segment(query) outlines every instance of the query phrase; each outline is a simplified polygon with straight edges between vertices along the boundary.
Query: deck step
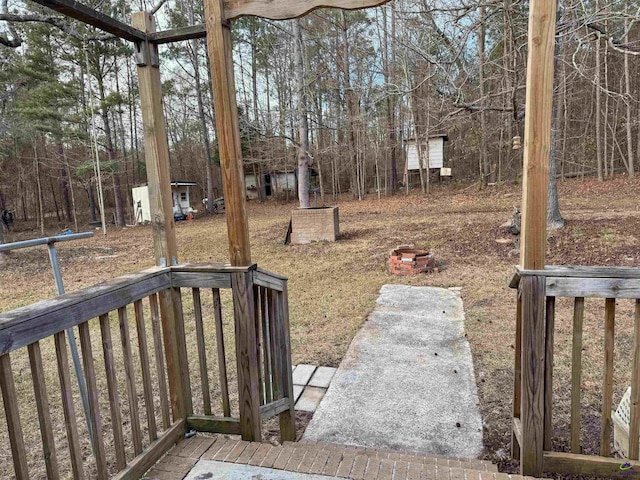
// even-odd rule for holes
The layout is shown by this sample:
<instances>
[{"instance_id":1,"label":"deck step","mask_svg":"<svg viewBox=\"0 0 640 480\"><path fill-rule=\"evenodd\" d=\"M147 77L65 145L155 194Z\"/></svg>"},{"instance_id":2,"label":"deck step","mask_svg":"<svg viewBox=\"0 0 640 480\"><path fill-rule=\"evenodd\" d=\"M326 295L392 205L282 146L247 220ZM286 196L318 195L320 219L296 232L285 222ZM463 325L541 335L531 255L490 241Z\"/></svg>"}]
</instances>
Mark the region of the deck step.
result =
<instances>
[{"instance_id":1,"label":"deck step","mask_svg":"<svg viewBox=\"0 0 640 480\"><path fill-rule=\"evenodd\" d=\"M496 467L489 462L475 459L447 458L417 453L392 451L383 449L344 446L304 442L286 442L280 446L242 441L235 437L220 435L205 436L199 435L181 441L143 477L148 480L183 479L198 461L203 460L231 463L316 475L357 480L491 480L524 479L520 476L498 473Z\"/></svg>"}]
</instances>

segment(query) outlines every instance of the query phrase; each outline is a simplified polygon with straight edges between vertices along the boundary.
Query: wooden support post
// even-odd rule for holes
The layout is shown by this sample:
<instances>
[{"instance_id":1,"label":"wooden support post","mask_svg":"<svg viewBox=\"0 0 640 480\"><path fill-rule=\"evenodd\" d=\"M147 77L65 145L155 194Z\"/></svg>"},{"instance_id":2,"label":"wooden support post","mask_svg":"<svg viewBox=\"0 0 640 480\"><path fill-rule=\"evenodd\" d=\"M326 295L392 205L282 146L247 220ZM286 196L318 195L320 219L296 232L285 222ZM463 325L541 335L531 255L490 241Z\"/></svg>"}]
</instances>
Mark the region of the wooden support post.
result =
<instances>
[{"instance_id":1,"label":"wooden support post","mask_svg":"<svg viewBox=\"0 0 640 480\"><path fill-rule=\"evenodd\" d=\"M522 297L522 349L521 366L522 370L521 397L521 416L522 440L520 444L521 472L523 476L541 477L543 466L545 370L545 324L546 302L546 279L542 276L523 276L520 286Z\"/></svg>"},{"instance_id":2,"label":"wooden support post","mask_svg":"<svg viewBox=\"0 0 640 480\"><path fill-rule=\"evenodd\" d=\"M145 145L145 158L153 234L154 252L158 264L172 265L177 263L177 247L173 214L173 206L170 181L169 150L166 131L166 125L162 103L162 91L160 73L157 63L157 46L149 43L141 43L136 46L138 53L138 72ZM132 26L147 33L155 33L155 24L152 16L146 12L137 12L132 15Z\"/></svg>"},{"instance_id":3,"label":"wooden support post","mask_svg":"<svg viewBox=\"0 0 640 480\"><path fill-rule=\"evenodd\" d=\"M551 126L555 32L556 0L531 0L529 16L528 47L524 141L523 189L520 265L528 270L545 269L547 201L550 147L551 139Z\"/></svg>"},{"instance_id":4,"label":"wooden support post","mask_svg":"<svg viewBox=\"0 0 640 480\"><path fill-rule=\"evenodd\" d=\"M517 294L516 319L515 346L514 377L513 407L513 419L521 419L521 389L522 367L522 299L521 291L519 288ZM513 459L520 459L520 446L518 436L512 427L511 454Z\"/></svg>"},{"instance_id":5,"label":"wooden support post","mask_svg":"<svg viewBox=\"0 0 640 480\"><path fill-rule=\"evenodd\" d=\"M285 281L283 292L277 294L279 305L278 311L281 316L278 326L280 333L279 338L282 343L283 353L281 360L280 374L281 378L280 383L283 394L289 398L289 408L279 414L280 434L280 438L281 442L288 441L295 441L296 437L296 428L295 401L293 391L293 386L291 358L290 329L288 305L288 289Z\"/></svg>"},{"instance_id":6,"label":"wooden support post","mask_svg":"<svg viewBox=\"0 0 640 480\"><path fill-rule=\"evenodd\" d=\"M253 270L249 268L248 272L231 273L234 309L237 365L240 420L241 434L244 441L261 441L261 425L259 387L259 380L256 331L254 321L254 307Z\"/></svg>"},{"instance_id":7,"label":"wooden support post","mask_svg":"<svg viewBox=\"0 0 640 480\"><path fill-rule=\"evenodd\" d=\"M238 112L236 98L230 25L224 15L223 0L204 0L208 50L210 62L217 135L223 183L231 266L248 266L251 262L246 204L246 195L242 159Z\"/></svg>"}]
</instances>

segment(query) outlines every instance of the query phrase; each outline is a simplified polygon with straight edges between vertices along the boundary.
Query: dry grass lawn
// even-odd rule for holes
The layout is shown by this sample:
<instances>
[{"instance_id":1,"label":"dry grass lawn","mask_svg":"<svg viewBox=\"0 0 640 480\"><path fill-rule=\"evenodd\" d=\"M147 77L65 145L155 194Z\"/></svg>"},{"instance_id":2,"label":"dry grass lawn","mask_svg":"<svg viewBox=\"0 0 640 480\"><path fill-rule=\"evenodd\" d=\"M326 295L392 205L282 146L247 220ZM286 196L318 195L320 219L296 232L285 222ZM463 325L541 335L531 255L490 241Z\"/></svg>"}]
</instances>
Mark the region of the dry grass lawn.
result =
<instances>
[{"instance_id":1,"label":"dry grass lawn","mask_svg":"<svg viewBox=\"0 0 640 480\"><path fill-rule=\"evenodd\" d=\"M341 239L335 243L318 243L305 246L283 246L291 205L251 203L249 207L252 257L262 268L288 276L294 364L299 362L337 366L354 335L373 308L380 287L386 283L461 287L466 313L466 332L472 349L485 427L486 458L499 462L506 471L514 467L508 461L513 360L515 295L507 286L518 258L508 255L513 246L495 242L506 235L498 227L511 216L513 206L520 203L520 186L502 186L479 192L475 188L438 187L429 198L416 194L360 201L340 200ZM640 265L640 209L637 201L640 182L620 179L601 184L593 181L567 180L560 185L561 207L568 223L563 230L549 234L549 264ZM150 227L141 227L119 230L111 229L105 239L96 231L96 238L59 245L65 283L70 291L153 265ZM0 263L0 311L5 311L55 295L46 249L16 251ZM583 374L583 445L585 452L596 452L598 446L602 375L604 301L589 300L585 320ZM177 224L180 262L219 262L228 259L225 216L212 216ZM558 449L567 449L571 347L571 303L562 301L558 304L556 325L555 442ZM390 249L407 242L434 252L441 272L408 278L394 277L386 272L386 260ZM631 302L619 301L617 314L615 397L616 406L629 381L633 323ZM37 472L39 436L34 410L22 413L32 463ZM4 433L0 438L0 477L11 476L9 444ZM12 358L17 376L28 375L28 359L17 354ZM8 241L38 236L36 232L24 231L12 234ZM20 395L33 396L30 382L18 385ZM230 303L227 297L223 306L230 337ZM57 374L52 366L50 391L57 392ZM95 348L99 350L99 330L93 331ZM114 342L118 344L117 321L113 323ZM64 442L64 428L60 429L58 441ZM53 420L63 425L58 411ZM109 415L107 403L102 413ZM205 302L205 315L211 306ZM3 420L0 431L6 431Z\"/></svg>"}]
</instances>

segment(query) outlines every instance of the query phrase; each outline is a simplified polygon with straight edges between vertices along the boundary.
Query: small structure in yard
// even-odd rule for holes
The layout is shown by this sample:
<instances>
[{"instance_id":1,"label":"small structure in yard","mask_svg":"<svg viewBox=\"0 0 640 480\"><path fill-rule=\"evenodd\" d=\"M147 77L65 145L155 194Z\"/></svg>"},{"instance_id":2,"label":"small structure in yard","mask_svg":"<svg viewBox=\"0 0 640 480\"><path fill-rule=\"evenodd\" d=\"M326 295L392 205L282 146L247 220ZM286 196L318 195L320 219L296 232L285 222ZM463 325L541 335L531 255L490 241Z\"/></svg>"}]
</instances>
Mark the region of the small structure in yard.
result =
<instances>
[{"instance_id":1,"label":"small structure in yard","mask_svg":"<svg viewBox=\"0 0 640 480\"><path fill-rule=\"evenodd\" d=\"M429 148L428 155L429 169L440 169L444 167L445 161L445 144L448 140L448 136L445 134L435 134L429 136L428 144ZM418 171L420 167L419 156L419 149L416 139L408 139L406 142L407 167L409 171ZM426 166L426 158L424 158L423 166ZM423 157L426 157L426 151L422 153Z\"/></svg>"},{"instance_id":2,"label":"small structure in yard","mask_svg":"<svg viewBox=\"0 0 640 480\"><path fill-rule=\"evenodd\" d=\"M251 200L255 200L260 198L260 189L262 189L262 198L270 198L285 197L287 194L292 196L295 194L297 183L297 176L295 171L273 171L271 172L257 174L249 173L245 173L246 197Z\"/></svg>"},{"instance_id":3,"label":"small structure in yard","mask_svg":"<svg viewBox=\"0 0 640 480\"><path fill-rule=\"evenodd\" d=\"M316 241L328 241L332 242L336 241L339 235L339 212L337 206L323 207L301 209L293 210L291 220L291 244L307 244Z\"/></svg>"},{"instance_id":4,"label":"small structure in yard","mask_svg":"<svg viewBox=\"0 0 640 480\"><path fill-rule=\"evenodd\" d=\"M171 181L171 187L173 212L175 219L183 219L189 214L193 212L190 202L190 187L197 186L197 182L181 181ZM135 218L134 224L143 224L151 222L151 209L149 197L149 189L148 185L141 186L132 188L132 195Z\"/></svg>"},{"instance_id":5,"label":"small structure in yard","mask_svg":"<svg viewBox=\"0 0 640 480\"><path fill-rule=\"evenodd\" d=\"M436 271L434 255L425 250L415 249L413 245L402 245L391 251L389 257L389 272L398 275L414 275L422 273L432 272Z\"/></svg>"}]
</instances>

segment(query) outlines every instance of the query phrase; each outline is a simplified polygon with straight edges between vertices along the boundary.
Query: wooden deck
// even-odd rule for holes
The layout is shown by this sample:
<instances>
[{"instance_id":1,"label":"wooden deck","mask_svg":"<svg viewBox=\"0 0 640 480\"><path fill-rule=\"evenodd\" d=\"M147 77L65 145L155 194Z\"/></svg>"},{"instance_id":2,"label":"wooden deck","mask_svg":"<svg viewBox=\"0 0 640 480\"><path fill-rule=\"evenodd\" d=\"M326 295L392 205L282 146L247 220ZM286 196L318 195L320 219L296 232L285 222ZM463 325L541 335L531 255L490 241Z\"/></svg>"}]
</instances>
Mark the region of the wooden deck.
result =
<instances>
[{"instance_id":1,"label":"wooden deck","mask_svg":"<svg viewBox=\"0 0 640 480\"><path fill-rule=\"evenodd\" d=\"M301 442L285 442L283 446L243 441L236 437L199 435L180 442L143 477L149 480L183 480L199 460L211 460L309 474L321 474L326 476L351 479L378 480L491 480L524 479L520 476L498 473L495 465L488 462L474 459L445 458L421 454L356 447L348 447Z\"/></svg>"}]
</instances>

